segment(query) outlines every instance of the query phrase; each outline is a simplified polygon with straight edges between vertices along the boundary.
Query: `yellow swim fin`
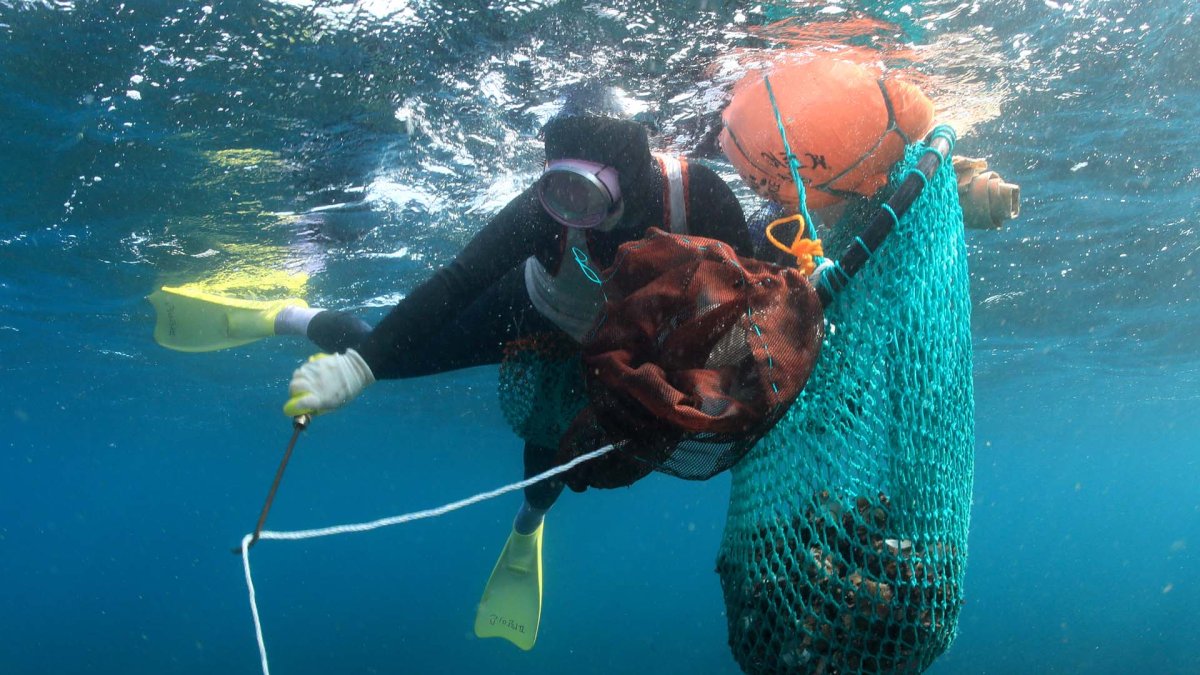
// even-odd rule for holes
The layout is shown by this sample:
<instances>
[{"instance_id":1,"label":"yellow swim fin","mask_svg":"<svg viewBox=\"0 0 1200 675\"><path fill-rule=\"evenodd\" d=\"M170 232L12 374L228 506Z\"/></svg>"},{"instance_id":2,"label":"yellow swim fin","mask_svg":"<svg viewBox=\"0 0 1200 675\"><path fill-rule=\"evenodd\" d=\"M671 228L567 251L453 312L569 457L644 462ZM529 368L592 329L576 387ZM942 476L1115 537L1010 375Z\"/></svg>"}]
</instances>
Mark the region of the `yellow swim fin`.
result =
<instances>
[{"instance_id":1,"label":"yellow swim fin","mask_svg":"<svg viewBox=\"0 0 1200 675\"><path fill-rule=\"evenodd\" d=\"M307 303L301 299L266 301L247 300L208 293L189 286L163 287L149 296L157 315L154 337L159 345L174 350L188 352L204 352L234 347L274 335L274 319L281 309L288 306L308 307Z\"/></svg>"},{"instance_id":2,"label":"yellow swim fin","mask_svg":"<svg viewBox=\"0 0 1200 675\"><path fill-rule=\"evenodd\" d=\"M542 565L541 556L544 522L532 534L524 535L513 530L498 560L482 596L475 621L475 633L479 638L494 637L504 638L524 650L531 650L537 638L542 604Z\"/></svg>"}]
</instances>

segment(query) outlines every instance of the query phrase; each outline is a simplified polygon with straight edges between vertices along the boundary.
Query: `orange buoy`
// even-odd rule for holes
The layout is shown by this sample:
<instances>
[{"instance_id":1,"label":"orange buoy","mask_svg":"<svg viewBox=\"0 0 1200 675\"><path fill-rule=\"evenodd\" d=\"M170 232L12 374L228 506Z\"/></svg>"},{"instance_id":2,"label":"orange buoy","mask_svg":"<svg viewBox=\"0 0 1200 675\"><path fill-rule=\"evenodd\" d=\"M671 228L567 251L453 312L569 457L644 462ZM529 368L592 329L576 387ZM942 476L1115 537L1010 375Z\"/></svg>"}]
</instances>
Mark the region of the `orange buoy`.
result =
<instances>
[{"instance_id":1,"label":"orange buoy","mask_svg":"<svg viewBox=\"0 0 1200 675\"><path fill-rule=\"evenodd\" d=\"M833 57L813 57L805 60L782 62L767 73L792 152L800 163L799 173L805 185L808 207L820 208L836 204L852 193L869 196L886 184L889 169L903 157L905 144L920 139L933 124L933 104L915 85L883 75L877 68ZM798 196L762 72L753 72L735 84L733 97L723 114L723 129L720 136L721 148L742 177L760 196L798 210Z\"/></svg>"}]
</instances>

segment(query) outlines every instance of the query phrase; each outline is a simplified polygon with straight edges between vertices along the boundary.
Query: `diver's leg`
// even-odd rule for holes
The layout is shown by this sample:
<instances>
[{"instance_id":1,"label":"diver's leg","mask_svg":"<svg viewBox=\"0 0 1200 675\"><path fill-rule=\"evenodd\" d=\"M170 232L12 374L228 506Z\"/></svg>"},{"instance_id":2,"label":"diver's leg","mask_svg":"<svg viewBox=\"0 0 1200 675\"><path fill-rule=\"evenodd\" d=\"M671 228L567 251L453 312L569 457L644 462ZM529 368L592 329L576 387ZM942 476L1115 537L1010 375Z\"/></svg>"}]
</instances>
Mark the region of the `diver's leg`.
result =
<instances>
[{"instance_id":1,"label":"diver's leg","mask_svg":"<svg viewBox=\"0 0 1200 675\"><path fill-rule=\"evenodd\" d=\"M534 646L539 627L542 602L542 546L544 516L564 488L561 481L550 479L525 488L525 500L514 521L512 530L483 593L477 610L475 632L478 637L503 637L526 651ZM533 307L525 287L523 269L519 266L451 323L456 345L451 343L428 345L442 370L486 363L498 363L503 357L504 347L511 341L530 335L559 330ZM556 453L554 449L525 443L525 475L528 479L552 467Z\"/></svg>"},{"instance_id":2,"label":"diver's leg","mask_svg":"<svg viewBox=\"0 0 1200 675\"><path fill-rule=\"evenodd\" d=\"M565 484L557 478L551 478L525 488L525 500L514 521L514 528L519 534L530 534L541 525L547 512L556 501L563 490ZM555 465L554 458L556 453L554 449L546 448L526 442L524 452L525 479L530 478L550 469Z\"/></svg>"}]
</instances>

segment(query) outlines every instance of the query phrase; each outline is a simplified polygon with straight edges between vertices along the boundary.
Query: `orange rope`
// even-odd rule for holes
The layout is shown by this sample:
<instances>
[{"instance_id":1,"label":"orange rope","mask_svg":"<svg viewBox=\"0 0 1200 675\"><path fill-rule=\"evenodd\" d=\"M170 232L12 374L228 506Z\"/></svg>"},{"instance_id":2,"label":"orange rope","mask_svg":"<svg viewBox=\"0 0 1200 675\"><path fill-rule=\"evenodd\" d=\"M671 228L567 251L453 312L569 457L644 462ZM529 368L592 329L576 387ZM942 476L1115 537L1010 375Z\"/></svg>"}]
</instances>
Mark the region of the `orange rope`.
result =
<instances>
[{"instance_id":1,"label":"orange rope","mask_svg":"<svg viewBox=\"0 0 1200 675\"><path fill-rule=\"evenodd\" d=\"M766 235L771 244L780 250L794 256L797 260L797 266L804 275L808 276L812 274L816 267L815 257L824 255L821 239L809 239L803 236L806 229L806 223L801 214L795 214L771 222L766 229ZM799 225L798 233L790 246L783 245L774 235L773 230L776 226L791 221L797 221Z\"/></svg>"}]
</instances>

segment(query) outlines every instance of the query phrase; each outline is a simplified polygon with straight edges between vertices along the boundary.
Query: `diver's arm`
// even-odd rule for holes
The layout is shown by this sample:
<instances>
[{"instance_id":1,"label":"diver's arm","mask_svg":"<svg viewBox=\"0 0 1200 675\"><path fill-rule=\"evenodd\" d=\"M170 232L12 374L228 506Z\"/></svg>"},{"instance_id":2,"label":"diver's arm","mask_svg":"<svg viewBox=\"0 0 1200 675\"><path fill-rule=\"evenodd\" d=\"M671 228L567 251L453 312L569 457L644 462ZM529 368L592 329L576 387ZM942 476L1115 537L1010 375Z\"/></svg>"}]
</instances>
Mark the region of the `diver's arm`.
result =
<instances>
[{"instance_id":1,"label":"diver's arm","mask_svg":"<svg viewBox=\"0 0 1200 675\"><path fill-rule=\"evenodd\" d=\"M530 187L508 204L467 244L454 260L418 286L385 317L356 349L377 379L402 377L412 359L422 359L415 346L424 343L491 285L528 257L538 245L557 236L559 228L539 204L535 187Z\"/></svg>"},{"instance_id":2,"label":"diver's arm","mask_svg":"<svg viewBox=\"0 0 1200 675\"><path fill-rule=\"evenodd\" d=\"M689 231L693 234L720 240L732 246L738 255L749 257L753 255L753 246L741 206L731 189L714 171L694 161L688 165L688 195Z\"/></svg>"}]
</instances>

